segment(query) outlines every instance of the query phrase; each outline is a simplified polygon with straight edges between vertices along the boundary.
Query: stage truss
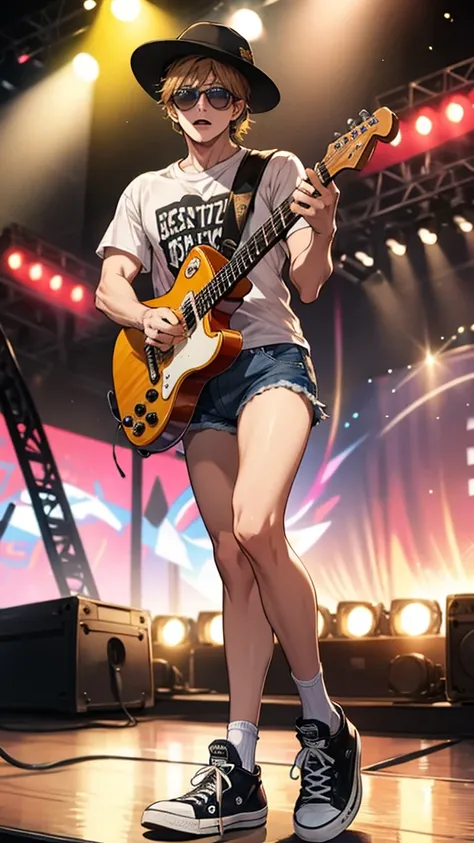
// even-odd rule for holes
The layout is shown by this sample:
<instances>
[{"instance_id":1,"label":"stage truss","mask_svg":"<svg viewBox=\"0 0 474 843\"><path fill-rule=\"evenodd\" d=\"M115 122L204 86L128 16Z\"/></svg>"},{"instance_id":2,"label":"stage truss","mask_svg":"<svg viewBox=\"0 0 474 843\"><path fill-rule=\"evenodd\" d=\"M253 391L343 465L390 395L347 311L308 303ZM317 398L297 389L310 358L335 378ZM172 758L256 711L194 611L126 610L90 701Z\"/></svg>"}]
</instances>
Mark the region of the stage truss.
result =
<instances>
[{"instance_id":1,"label":"stage truss","mask_svg":"<svg viewBox=\"0 0 474 843\"><path fill-rule=\"evenodd\" d=\"M16 360L11 344L0 327L0 406L25 480L53 574L61 596L77 594L99 599L97 587L60 477L59 472L40 418Z\"/></svg>"},{"instance_id":2,"label":"stage truss","mask_svg":"<svg viewBox=\"0 0 474 843\"><path fill-rule=\"evenodd\" d=\"M474 58L470 58L418 79L414 81L386 92L376 97L377 107L385 106L398 113L411 109L417 108L441 97L462 91L467 88L472 88L474 84Z\"/></svg>"}]
</instances>

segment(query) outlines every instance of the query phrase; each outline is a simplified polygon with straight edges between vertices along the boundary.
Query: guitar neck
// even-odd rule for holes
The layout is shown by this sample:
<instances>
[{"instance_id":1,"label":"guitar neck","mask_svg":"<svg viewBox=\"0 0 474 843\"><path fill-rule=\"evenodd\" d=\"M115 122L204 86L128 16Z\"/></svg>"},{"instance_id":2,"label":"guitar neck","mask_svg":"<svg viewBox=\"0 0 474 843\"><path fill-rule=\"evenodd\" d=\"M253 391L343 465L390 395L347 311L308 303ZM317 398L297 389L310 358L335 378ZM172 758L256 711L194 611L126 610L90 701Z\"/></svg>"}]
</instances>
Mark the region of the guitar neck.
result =
<instances>
[{"instance_id":1,"label":"guitar neck","mask_svg":"<svg viewBox=\"0 0 474 843\"><path fill-rule=\"evenodd\" d=\"M198 312L201 318L215 306L232 288L239 281L244 278L273 247L277 243L282 239L300 216L289 209L294 199L291 194L284 202L280 204L266 221L246 242L237 249L232 258L214 277L201 292L196 295L196 304ZM315 171L324 187L332 180L323 162L315 166Z\"/></svg>"}]
</instances>

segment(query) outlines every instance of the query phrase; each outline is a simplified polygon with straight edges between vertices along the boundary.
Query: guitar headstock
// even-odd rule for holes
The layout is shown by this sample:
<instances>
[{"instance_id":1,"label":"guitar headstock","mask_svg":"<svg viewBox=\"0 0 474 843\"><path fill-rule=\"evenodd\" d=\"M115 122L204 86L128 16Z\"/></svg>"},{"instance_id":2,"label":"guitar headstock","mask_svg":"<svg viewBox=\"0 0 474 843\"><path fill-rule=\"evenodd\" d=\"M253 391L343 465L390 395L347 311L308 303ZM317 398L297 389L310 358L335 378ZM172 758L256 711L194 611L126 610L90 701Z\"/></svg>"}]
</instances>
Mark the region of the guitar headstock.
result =
<instances>
[{"instance_id":1,"label":"guitar headstock","mask_svg":"<svg viewBox=\"0 0 474 843\"><path fill-rule=\"evenodd\" d=\"M361 112L362 120L357 123L353 123L347 132L339 136L328 146L326 154L318 166L324 176L324 180L328 182L343 170L350 169L361 170L370 160L378 142L389 143L397 136L399 125L398 117L386 107L381 107L371 114L365 111Z\"/></svg>"}]
</instances>

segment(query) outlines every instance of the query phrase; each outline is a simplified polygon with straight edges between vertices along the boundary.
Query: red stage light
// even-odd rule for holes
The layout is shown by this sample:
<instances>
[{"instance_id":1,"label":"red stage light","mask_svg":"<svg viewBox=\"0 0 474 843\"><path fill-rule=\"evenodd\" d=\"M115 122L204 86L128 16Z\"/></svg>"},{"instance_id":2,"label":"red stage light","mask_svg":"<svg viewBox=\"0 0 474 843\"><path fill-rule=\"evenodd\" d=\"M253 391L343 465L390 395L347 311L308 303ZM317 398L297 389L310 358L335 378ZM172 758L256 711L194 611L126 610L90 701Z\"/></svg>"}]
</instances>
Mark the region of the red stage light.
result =
<instances>
[{"instance_id":1,"label":"red stage light","mask_svg":"<svg viewBox=\"0 0 474 843\"><path fill-rule=\"evenodd\" d=\"M415 123L415 128L418 133L424 136L429 135L433 128L433 123L430 117L426 115L422 114L418 116L418 117Z\"/></svg>"},{"instance_id":2,"label":"red stage light","mask_svg":"<svg viewBox=\"0 0 474 843\"><path fill-rule=\"evenodd\" d=\"M451 101L445 108L445 114L448 120L453 123L460 123L464 117L465 113L464 106L459 102L455 101Z\"/></svg>"},{"instance_id":3,"label":"red stage light","mask_svg":"<svg viewBox=\"0 0 474 843\"><path fill-rule=\"evenodd\" d=\"M20 64L25 64L30 59L30 55L25 53L18 55L17 62Z\"/></svg>"},{"instance_id":4,"label":"red stage light","mask_svg":"<svg viewBox=\"0 0 474 843\"><path fill-rule=\"evenodd\" d=\"M30 267L29 274L30 279L35 281L40 280L43 274L43 266L39 263L35 263Z\"/></svg>"},{"instance_id":5,"label":"red stage light","mask_svg":"<svg viewBox=\"0 0 474 843\"><path fill-rule=\"evenodd\" d=\"M71 299L75 302L79 302L83 300L84 296L84 288L80 285L78 285L73 288L71 292Z\"/></svg>"},{"instance_id":6,"label":"red stage light","mask_svg":"<svg viewBox=\"0 0 474 843\"><path fill-rule=\"evenodd\" d=\"M14 270L18 270L22 266L23 260L23 255L19 252L14 252L9 255L7 262L10 269Z\"/></svg>"},{"instance_id":7,"label":"red stage light","mask_svg":"<svg viewBox=\"0 0 474 843\"><path fill-rule=\"evenodd\" d=\"M52 290L56 291L60 290L63 284L63 279L61 275L57 274L50 279L49 285Z\"/></svg>"}]
</instances>

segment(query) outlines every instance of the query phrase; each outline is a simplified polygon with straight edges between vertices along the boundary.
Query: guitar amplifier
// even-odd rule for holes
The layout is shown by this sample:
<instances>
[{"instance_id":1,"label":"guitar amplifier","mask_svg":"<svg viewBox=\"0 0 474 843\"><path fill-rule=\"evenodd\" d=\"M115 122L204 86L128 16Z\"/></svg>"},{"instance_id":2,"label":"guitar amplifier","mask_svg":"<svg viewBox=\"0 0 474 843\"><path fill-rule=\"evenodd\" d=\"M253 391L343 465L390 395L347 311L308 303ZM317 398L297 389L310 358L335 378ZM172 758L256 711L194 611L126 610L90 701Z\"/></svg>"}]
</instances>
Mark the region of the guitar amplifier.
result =
<instances>
[{"instance_id":1,"label":"guitar amplifier","mask_svg":"<svg viewBox=\"0 0 474 843\"><path fill-rule=\"evenodd\" d=\"M72 713L121 708L120 701L127 709L151 707L154 703L151 644L151 619L149 613L141 610L104 603L84 597L76 596L0 610L0 709L42 711L56 711ZM117 671L122 679L117 682Z\"/></svg>"}]
</instances>

